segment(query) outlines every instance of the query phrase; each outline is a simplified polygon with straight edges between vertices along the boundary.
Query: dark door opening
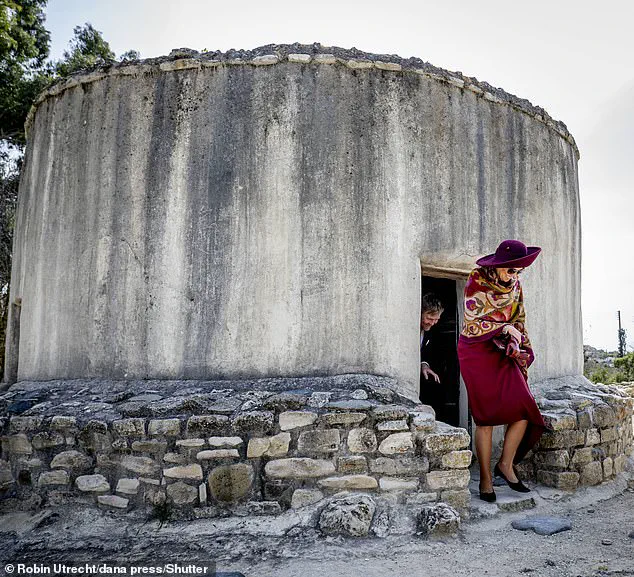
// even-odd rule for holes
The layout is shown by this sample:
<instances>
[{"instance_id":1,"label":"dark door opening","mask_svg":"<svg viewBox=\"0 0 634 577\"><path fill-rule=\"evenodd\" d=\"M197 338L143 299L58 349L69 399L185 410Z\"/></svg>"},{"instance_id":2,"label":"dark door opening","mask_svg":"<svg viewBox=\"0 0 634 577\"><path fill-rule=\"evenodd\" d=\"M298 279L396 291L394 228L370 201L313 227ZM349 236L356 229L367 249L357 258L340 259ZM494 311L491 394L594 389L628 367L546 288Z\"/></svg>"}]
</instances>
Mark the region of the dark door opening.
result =
<instances>
[{"instance_id":1,"label":"dark door opening","mask_svg":"<svg viewBox=\"0 0 634 577\"><path fill-rule=\"evenodd\" d=\"M421 402L431 405L436 411L436 419L458 427L460 423L460 377L457 353L457 342L459 336L456 281L451 279L438 278L422 275L422 294L433 293L443 304L444 310L437 324L426 334L425 339L429 338L429 363L432 369L440 377L440 383L422 378L420 385L420 396Z\"/></svg>"}]
</instances>

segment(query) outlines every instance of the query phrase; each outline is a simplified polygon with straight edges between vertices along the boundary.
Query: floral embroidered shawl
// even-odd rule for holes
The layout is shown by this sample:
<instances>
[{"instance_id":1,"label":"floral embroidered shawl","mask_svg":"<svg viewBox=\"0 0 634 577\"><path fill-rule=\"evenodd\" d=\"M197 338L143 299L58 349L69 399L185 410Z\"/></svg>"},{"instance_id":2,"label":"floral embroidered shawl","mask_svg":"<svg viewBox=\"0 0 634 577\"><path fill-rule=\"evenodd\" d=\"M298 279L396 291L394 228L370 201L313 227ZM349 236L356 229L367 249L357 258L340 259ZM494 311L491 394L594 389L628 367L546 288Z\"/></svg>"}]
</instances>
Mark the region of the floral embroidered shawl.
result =
<instances>
[{"instance_id":1,"label":"floral embroidered shawl","mask_svg":"<svg viewBox=\"0 0 634 577\"><path fill-rule=\"evenodd\" d=\"M503 328L506 324L511 324L521 332L522 336L521 348L526 353L515 359L523 373L526 377L528 367L532 362L534 357L530 341L526 332L525 323L525 313L522 288L518 278L512 285L507 287L489 280L483 275L480 269L476 268L471 272L465 288L464 317L461 337L469 341L480 342L500 336Z\"/></svg>"}]
</instances>

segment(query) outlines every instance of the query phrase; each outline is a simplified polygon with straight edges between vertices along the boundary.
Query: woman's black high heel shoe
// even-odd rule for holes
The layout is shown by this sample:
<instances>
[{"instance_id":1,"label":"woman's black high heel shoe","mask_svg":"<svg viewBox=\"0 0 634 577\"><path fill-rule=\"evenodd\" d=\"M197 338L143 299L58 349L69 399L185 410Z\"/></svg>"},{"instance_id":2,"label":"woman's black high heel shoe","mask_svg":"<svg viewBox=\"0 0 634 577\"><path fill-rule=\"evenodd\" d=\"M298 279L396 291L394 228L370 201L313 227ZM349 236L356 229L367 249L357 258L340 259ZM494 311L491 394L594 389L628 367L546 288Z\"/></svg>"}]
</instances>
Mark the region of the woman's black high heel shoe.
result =
<instances>
[{"instance_id":1,"label":"woman's black high heel shoe","mask_svg":"<svg viewBox=\"0 0 634 577\"><path fill-rule=\"evenodd\" d=\"M482 500L487 502L492 503L496 501L496 495L494 491L488 492L483 492L480 488L479 491L479 498Z\"/></svg>"},{"instance_id":2,"label":"woman's black high heel shoe","mask_svg":"<svg viewBox=\"0 0 634 577\"><path fill-rule=\"evenodd\" d=\"M499 467L499 463L494 466L494 475L502 478L512 490L519 492L524 493L530 492L531 490L523 484L521 480L518 477L518 482L511 482L502 472Z\"/></svg>"}]
</instances>

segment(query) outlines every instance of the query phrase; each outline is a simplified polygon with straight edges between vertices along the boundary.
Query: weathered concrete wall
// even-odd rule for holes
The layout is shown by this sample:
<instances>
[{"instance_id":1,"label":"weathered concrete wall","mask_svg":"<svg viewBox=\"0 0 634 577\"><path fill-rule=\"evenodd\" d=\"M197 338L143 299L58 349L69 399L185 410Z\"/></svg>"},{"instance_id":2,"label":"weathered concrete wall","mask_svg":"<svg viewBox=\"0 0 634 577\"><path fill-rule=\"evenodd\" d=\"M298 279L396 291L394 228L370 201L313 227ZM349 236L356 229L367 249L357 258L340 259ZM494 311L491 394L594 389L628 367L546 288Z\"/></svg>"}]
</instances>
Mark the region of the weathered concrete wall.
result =
<instances>
[{"instance_id":1,"label":"weathered concrete wall","mask_svg":"<svg viewBox=\"0 0 634 577\"><path fill-rule=\"evenodd\" d=\"M11 299L21 298L18 380L107 376L117 378L229 378L312 375L362 372L396 377L412 395L418 388L418 323L420 292L420 262L469 271L476 256L493 251L501 239L515 237L544 247L543 255L526 275L525 286L530 331L539 356L532 377L539 379L582 372L580 300L580 225L575 144L545 121L474 87L467 89L412 70L354 69L333 58L305 63L283 60L271 66L191 63L177 71L175 65L143 65L80 82L42 100L33 117L19 202Z\"/></svg>"}]
</instances>

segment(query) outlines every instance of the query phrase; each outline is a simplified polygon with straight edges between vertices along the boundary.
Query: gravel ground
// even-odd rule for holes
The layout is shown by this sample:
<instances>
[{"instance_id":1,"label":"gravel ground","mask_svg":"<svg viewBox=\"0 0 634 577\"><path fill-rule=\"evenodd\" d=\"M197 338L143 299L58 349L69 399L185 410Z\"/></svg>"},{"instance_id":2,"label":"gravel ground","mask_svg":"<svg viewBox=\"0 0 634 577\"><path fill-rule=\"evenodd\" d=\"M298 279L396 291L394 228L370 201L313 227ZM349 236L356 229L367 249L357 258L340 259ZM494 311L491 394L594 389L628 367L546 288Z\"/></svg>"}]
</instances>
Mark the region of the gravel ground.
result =
<instances>
[{"instance_id":1,"label":"gravel ground","mask_svg":"<svg viewBox=\"0 0 634 577\"><path fill-rule=\"evenodd\" d=\"M31 513L8 513L0 517L0 575L7 563L96 563L152 565L158 561L185 564L217 562L219 572L247 577L346 576L381 577L395 575L442 577L471 576L503 577L521 575L537 577L575 577L634 576L634 492L624 479L567 495L543 488L534 490L537 507L529 511L506 513L465 523L459 535L446 541L429 542L413 536L390 536L386 538L350 539L323 537L316 532L294 530L282 537L263 537L246 528L238 535L226 533L218 521L204 520L187 523L160 524L94 510L70 508ZM531 515L555 515L571 520L573 529L549 536L514 530L510 522Z\"/></svg>"}]
</instances>

